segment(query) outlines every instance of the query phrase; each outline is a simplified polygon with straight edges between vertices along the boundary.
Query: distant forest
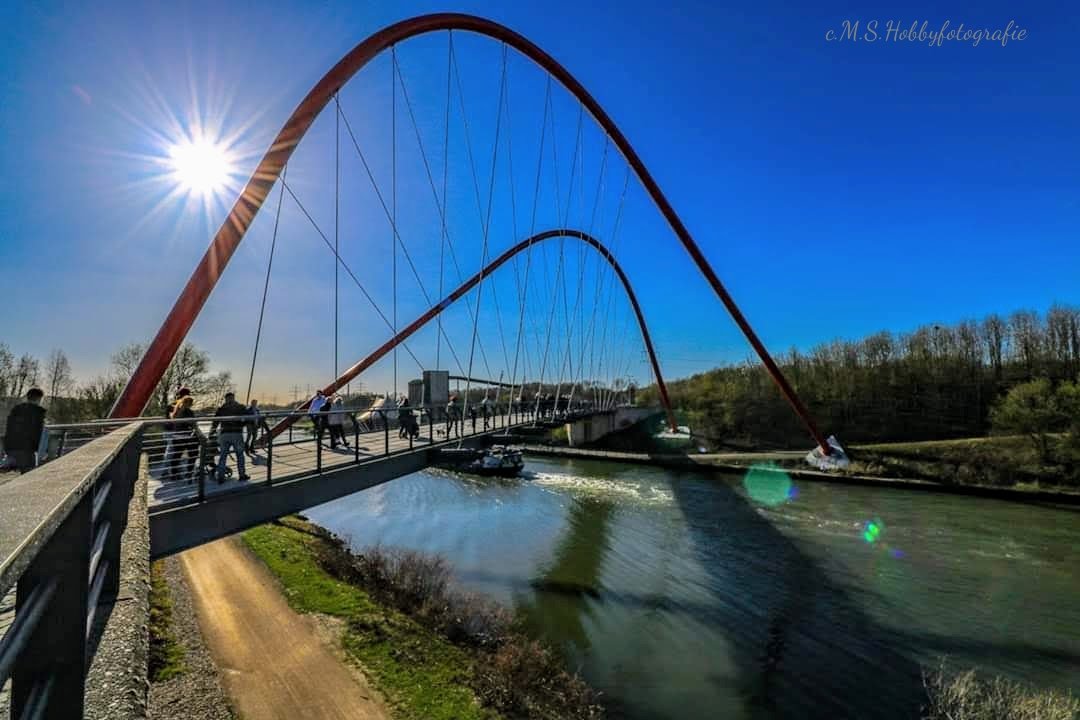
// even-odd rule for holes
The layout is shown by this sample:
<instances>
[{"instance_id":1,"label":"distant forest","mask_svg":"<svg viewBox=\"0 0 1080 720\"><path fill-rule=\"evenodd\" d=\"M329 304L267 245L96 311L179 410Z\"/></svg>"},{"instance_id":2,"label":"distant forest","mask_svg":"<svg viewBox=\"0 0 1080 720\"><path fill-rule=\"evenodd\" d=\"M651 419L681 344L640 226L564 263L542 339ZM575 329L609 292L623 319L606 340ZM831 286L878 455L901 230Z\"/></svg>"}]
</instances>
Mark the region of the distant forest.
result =
<instances>
[{"instance_id":1,"label":"distant forest","mask_svg":"<svg viewBox=\"0 0 1080 720\"><path fill-rule=\"evenodd\" d=\"M803 353L793 350L775 359L826 435L835 434L841 442L900 441L980 436L989 432L989 408L1015 384L1044 377L1054 385L1080 376L1080 307L1056 305L1042 316L1033 311L1017 311L1007 318L995 315L950 325L929 325L899 335L884 331L857 341L836 340ZM757 359L740 364L721 367L671 383L668 390L681 421L689 424L694 433L711 445L808 446L806 430ZM641 391L642 402L658 403L657 389L655 384Z\"/></svg>"}]
</instances>

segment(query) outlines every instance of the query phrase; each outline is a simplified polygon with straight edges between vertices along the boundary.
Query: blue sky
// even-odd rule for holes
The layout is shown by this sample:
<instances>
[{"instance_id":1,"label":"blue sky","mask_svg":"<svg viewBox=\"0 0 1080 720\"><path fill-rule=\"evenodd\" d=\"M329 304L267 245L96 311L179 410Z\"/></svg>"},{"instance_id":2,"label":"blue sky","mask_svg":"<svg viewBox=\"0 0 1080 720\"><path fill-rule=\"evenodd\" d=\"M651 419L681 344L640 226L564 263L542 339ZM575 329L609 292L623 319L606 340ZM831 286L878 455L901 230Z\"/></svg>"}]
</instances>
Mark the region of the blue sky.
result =
<instances>
[{"instance_id":1,"label":"blue sky","mask_svg":"<svg viewBox=\"0 0 1080 720\"><path fill-rule=\"evenodd\" d=\"M424 12L449 9L485 15L523 33L557 58L589 88L630 139L767 345L776 352L844 337L1080 300L1080 9L1057 3L860 3L573 3L134 3L4 3L0 16L0 258L6 298L0 341L43 358L54 346L66 349L80 377L101 371L117 346L151 338L226 213L225 198L210 207L170 195L160 161L169 137L198 119L236 140L238 179L244 179L300 98L352 46L387 23ZM680 376L749 355L748 347L642 191L633 181L622 205L621 231L613 231L625 165L610 156L601 187L602 136L586 121L572 181L577 105L556 88L550 132L558 151L545 157L536 230L559 224L561 216L613 243L639 294L667 375ZM258 393L285 398L293 384L324 383L333 372L333 257L286 195L256 380ZM449 218L464 274L478 268L484 243L464 143L466 117L484 197L489 184L501 50L493 41L455 35L466 112L455 97L450 127ZM267 203L189 337L246 385L273 224L274 201ZM496 164L489 249L498 252L524 233L543 115L544 79L526 60L509 59L510 103ZM426 284L422 290L398 254L398 325L408 323L436 293L441 226L400 90L396 91L399 230ZM392 234L347 134L341 137L341 254L389 317L392 313ZM342 108L383 191L391 187L391 67L385 56L361 72L342 92ZM446 76L446 35L403 43L397 56L434 174L441 178ZM290 167L290 185L326 233L334 225L334 114L326 111L301 145ZM1014 20L1028 36L1012 43L826 42L844 21L889 23L999 28ZM514 273L494 280L480 307L489 370L508 373L514 356ZM346 366L386 339L388 331L344 274L339 284L339 367ZM616 295L609 334L629 373L645 376L636 336L625 329L625 303ZM551 294L538 262L526 326L543 327ZM471 324L463 307L446 319L456 352L467 365ZM383 362L363 378L370 388L392 386L393 362ZM423 366L434 365L433 328L411 343ZM417 362L398 353L398 385L417 374ZM560 164L560 198L576 182L570 211L555 196L555 160ZM581 256L571 242L566 273L576 279ZM555 274L558 245L546 257L549 279ZM501 298L501 335L491 290ZM511 176L518 216L509 211Z\"/></svg>"}]
</instances>

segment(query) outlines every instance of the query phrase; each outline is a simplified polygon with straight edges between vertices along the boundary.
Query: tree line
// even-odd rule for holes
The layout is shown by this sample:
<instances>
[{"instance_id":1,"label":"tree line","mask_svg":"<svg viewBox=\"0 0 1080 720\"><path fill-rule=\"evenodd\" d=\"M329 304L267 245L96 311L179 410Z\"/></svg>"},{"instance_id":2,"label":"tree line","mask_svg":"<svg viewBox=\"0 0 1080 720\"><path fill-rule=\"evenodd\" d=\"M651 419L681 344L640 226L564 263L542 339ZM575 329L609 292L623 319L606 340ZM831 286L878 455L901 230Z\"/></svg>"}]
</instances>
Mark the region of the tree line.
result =
<instances>
[{"instance_id":1,"label":"tree line","mask_svg":"<svg viewBox=\"0 0 1080 720\"><path fill-rule=\"evenodd\" d=\"M776 359L782 370L825 434L834 433L844 442L925 440L985 435L991 428L991 410L1015 385L1043 378L1050 389L1080 376L1080 306L1054 305L1044 314L1025 309L1004 317L993 313L980 321L968 320L951 325L926 325L907 333L879 332L859 340L834 340L802 353L794 348ZM724 366L671 383L668 387L674 407L696 435L713 445L806 446L808 434L761 364L750 361ZM641 392L643 402L659 403L655 384Z\"/></svg>"},{"instance_id":2,"label":"tree line","mask_svg":"<svg viewBox=\"0 0 1080 720\"><path fill-rule=\"evenodd\" d=\"M111 356L108 371L80 381L74 376L69 359L61 348L53 350L43 363L28 353L16 357L6 344L0 343L0 398L22 398L31 387L40 387L44 392L49 421L55 423L78 422L105 417L143 356L146 346L139 343L126 344ZM152 416L163 415L173 393L181 386L189 387L202 408L217 407L223 400L224 394L234 389L230 371L211 372L209 354L187 342L179 350L156 388L144 414Z\"/></svg>"}]
</instances>

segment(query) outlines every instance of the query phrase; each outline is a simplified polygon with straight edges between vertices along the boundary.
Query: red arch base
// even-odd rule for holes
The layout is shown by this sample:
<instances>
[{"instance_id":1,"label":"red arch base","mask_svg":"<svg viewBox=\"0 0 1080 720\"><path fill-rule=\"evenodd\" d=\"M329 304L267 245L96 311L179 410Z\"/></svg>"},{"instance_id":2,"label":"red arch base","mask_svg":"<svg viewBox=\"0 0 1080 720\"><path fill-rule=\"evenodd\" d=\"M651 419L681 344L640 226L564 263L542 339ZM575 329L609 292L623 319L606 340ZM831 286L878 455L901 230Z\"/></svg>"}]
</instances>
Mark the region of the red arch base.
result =
<instances>
[{"instance_id":1,"label":"red arch base","mask_svg":"<svg viewBox=\"0 0 1080 720\"><path fill-rule=\"evenodd\" d=\"M145 354L110 413L111 418L139 416L227 264L295 148L313 122L335 93L361 68L382 51L403 40L433 31L460 30L482 34L510 45L545 69L579 100L616 145L693 260L763 362L774 381L826 455L830 453L829 446L806 409L717 276L693 238L625 136L587 90L554 58L523 36L502 25L480 17L453 13L442 13L413 17L389 26L369 36L338 62L314 87L295 110L265 154Z\"/></svg>"}]
</instances>

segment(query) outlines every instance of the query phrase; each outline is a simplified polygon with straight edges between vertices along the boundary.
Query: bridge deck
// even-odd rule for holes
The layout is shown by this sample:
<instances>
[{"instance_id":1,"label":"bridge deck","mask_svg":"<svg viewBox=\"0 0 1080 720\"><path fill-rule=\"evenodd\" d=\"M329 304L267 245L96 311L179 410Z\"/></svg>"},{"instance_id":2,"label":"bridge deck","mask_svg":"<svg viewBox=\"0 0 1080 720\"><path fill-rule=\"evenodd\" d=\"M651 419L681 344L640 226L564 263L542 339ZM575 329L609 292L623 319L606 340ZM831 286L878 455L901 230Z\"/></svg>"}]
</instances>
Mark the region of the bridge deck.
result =
<instances>
[{"instance_id":1,"label":"bridge deck","mask_svg":"<svg viewBox=\"0 0 1080 720\"><path fill-rule=\"evenodd\" d=\"M386 456L453 444L460 437L456 435L449 439L440 434L444 425L436 423L433 445L428 439L428 425L421 426L421 437L410 444L409 439L399 438L397 428L390 428L388 444L385 430L379 430L360 433L358 451L353 446L357 437L354 433L347 434L349 448L330 449L329 432L324 435L321 457L322 471L326 471ZM276 483L316 474L319 461L316 443L307 435L291 444L282 436L274 441L272 457L272 483ZM190 482L178 479L163 480L164 467L151 469L148 484L148 501L151 511L197 501L199 489L197 478ZM245 482L239 481L234 453L226 462L234 472L225 482L219 483L208 474L205 483L206 497L267 483L268 477L267 450L261 447L255 455L246 457L245 469L250 479ZM510 416L497 416L488 431L483 431L483 419L477 419L475 436L497 434L509 428L530 425L531 421L515 423ZM471 421L466 421L461 438L474 437Z\"/></svg>"}]
</instances>

